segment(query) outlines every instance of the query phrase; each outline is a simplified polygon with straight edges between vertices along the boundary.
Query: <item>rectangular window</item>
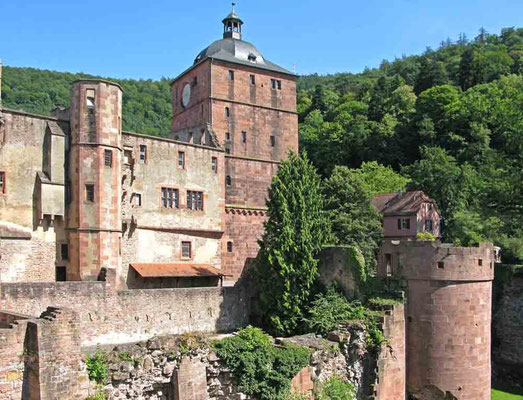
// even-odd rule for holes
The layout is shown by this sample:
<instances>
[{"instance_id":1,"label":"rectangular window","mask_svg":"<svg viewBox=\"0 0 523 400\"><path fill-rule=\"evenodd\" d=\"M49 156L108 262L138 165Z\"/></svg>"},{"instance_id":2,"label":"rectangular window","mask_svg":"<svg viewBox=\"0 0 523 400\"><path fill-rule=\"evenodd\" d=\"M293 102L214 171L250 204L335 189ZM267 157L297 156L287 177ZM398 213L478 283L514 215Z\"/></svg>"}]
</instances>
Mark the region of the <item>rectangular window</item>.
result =
<instances>
[{"instance_id":1,"label":"rectangular window","mask_svg":"<svg viewBox=\"0 0 523 400\"><path fill-rule=\"evenodd\" d=\"M187 209L196 210L203 210L203 192L191 191L187 191Z\"/></svg>"},{"instance_id":2,"label":"rectangular window","mask_svg":"<svg viewBox=\"0 0 523 400\"><path fill-rule=\"evenodd\" d=\"M134 205L139 207L142 206L142 195L139 193L134 193Z\"/></svg>"},{"instance_id":3,"label":"rectangular window","mask_svg":"<svg viewBox=\"0 0 523 400\"><path fill-rule=\"evenodd\" d=\"M282 86L282 84L281 80L277 80L277 89L280 90L281 90Z\"/></svg>"},{"instance_id":4,"label":"rectangular window","mask_svg":"<svg viewBox=\"0 0 523 400\"><path fill-rule=\"evenodd\" d=\"M179 151L178 154L178 167L182 169L185 169L185 153L181 151Z\"/></svg>"},{"instance_id":5,"label":"rectangular window","mask_svg":"<svg viewBox=\"0 0 523 400\"><path fill-rule=\"evenodd\" d=\"M271 147L275 147L275 136L273 135L270 136L270 141Z\"/></svg>"},{"instance_id":6,"label":"rectangular window","mask_svg":"<svg viewBox=\"0 0 523 400\"><path fill-rule=\"evenodd\" d=\"M230 148L228 147L225 148L225 153L228 154L230 154Z\"/></svg>"},{"instance_id":7,"label":"rectangular window","mask_svg":"<svg viewBox=\"0 0 523 400\"><path fill-rule=\"evenodd\" d=\"M233 250L233 243L230 241L228 241L227 244L227 252L232 252Z\"/></svg>"},{"instance_id":8,"label":"rectangular window","mask_svg":"<svg viewBox=\"0 0 523 400\"><path fill-rule=\"evenodd\" d=\"M113 152L110 150L104 150L104 163L106 167L112 167L112 163L113 159L112 160Z\"/></svg>"},{"instance_id":9,"label":"rectangular window","mask_svg":"<svg viewBox=\"0 0 523 400\"><path fill-rule=\"evenodd\" d=\"M275 79L271 79L271 89L276 89L276 81Z\"/></svg>"},{"instance_id":10,"label":"rectangular window","mask_svg":"<svg viewBox=\"0 0 523 400\"><path fill-rule=\"evenodd\" d=\"M87 184L85 185L86 193L86 200L90 202L94 202L94 185L92 184Z\"/></svg>"},{"instance_id":11,"label":"rectangular window","mask_svg":"<svg viewBox=\"0 0 523 400\"><path fill-rule=\"evenodd\" d=\"M145 164L147 160L147 147L144 145L140 145L139 150L140 148L140 163L141 163Z\"/></svg>"},{"instance_id":12,"label":"rectangular window","mask_svg":"<svg viewBox=\"0 0 523 400\"><path fill-rule=\"evenodd\" d=\"M192 86L196 86L198 83L198 79L196 75L194 78L193 76L193 79Z\"/></svg>"},{"instance_id":13,"label":"rectangular window","mask_svg":"<svg viewBox=\"0 0 523 400\"><path fill-rule=\"evenodd\" d=\"M250 75L250 83L253 87L255 84L255 75Z\"/></svg>"},{"instance_id":14,"label":"rectangular window","mask_svg":"<svg viewBox=\"0 0 523 400\"><path fill-rule=\"evenodd\" d=\"M211 164L211 168L214 173L217 173L218 171L218 159L216 157L212 157Z\"/></svg>"},{"instance_id":15,"label":"rectangular window","mask_svg":"<svg viewBox=\"0 0 523 400\"><path fill-rule=\"evenodd\" d=\"M230 140L230 133L227 132L225 135L225 140Z\"/></svg>"},{"instance_id":16,"label":"rectangular window","mask_svg":"<svg viewBox=\"0 0 523 400\"><path fill-rule=\"evenodd\" d=\"M95 90L93 89L87 89L86 92L86 106L89 108L94 108L95 106Z\"/></svg>"},{"instance_id":17,"label":"rectangular window","mask_svg":"<svg viewBox=\"0 0 523 400\"><path fill-rule=\"evenodd\" d=\"M433 221L431 220L425 220L425 231L428 232L432 232L433 230Z\"/></svg>"},{"instance_id":18,"label":"rectangular window","mask_svg":"<svg viewBox=\"0 0 523 400\"><path fill-rule=\"evenodd\" d=\"M225 115L226 117L230 117L230 109L229 107L225 107Z\"/></svg>"},{"instance_id":19,"label":"rectangular window","mask_svg":"<svg viewBox=\"0 0 523 400\"><path fill-rule=\"evenodd\" d=\"M62 243L61 246L61 260L64 261L68 261L69 259L69 248L68 244L64 243Z\"/></svg>"},{"instance_id":20,"label":"rectangular window","mask_svg":"<svg viewBox=\"0 0 523 400\"><path fill-rule=\"evenodd\" d=\"M192 255L191 242L187 242L186 241L182 242L182 258L185 259L190 259Z\"/></svg>"},{"instance_id":21,"label":"rectangular window","mask_svg":"<svg viewBox=\"0 0 523 400\"><path fill-rule=\"evenodd\" d=\"M229 70L229 79L230 81L234 81L234 72L233 70Z\"/></svg>"},{"instance_id":22,"label":"rectangular window","mask_svg":"<svg viewBox=\"0 0 523 400\"><path fill-rule=\"evenodd\" d=\"M161 191L161 204L163 208L179 208L179 193L178 189L170 188L162 188Z\"/></svg>"},{"instance_id":23,"label":"rectangular window","mask_svg":"<svg viewBox=\"0 0 523 400\"><path fill-rule=\"evenodd\" d=\"M241 139L243 143L246 143L246 133L247 132L243 131L241 133Z\"/></svg>"},{"instance_id":24,"label":"rectangular window","mask_svg":"<svg viewBox=\"0 0 523 400\"><path fill-rule=\"evenodd\" d=\"M398 218L397 222L398 224L398 230L409 230L410 228L410 219L408 218Z\"/></svg>"},{"instance_id":25,"label":"rectangular window","mask_svg":"<svg viewBox=\"0 0 523 400\"><path fill-rule=\"evenodd\" d=\"M6 175L4 171L0 171L0 194L5 194L6 192Z\"/></svg>"}]
</instances>

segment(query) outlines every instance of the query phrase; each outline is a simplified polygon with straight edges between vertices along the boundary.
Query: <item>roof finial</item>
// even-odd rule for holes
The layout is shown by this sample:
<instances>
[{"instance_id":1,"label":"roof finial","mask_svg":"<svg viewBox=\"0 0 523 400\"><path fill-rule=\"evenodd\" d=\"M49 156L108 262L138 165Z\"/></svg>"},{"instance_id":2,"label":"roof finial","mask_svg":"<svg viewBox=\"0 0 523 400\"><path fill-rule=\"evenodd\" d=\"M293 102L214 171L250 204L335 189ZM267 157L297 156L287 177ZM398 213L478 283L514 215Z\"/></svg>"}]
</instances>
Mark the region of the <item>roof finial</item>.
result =
<instances>
[{"instance_id":1,"label":"roof finial","mask_svg":"<svg viewBox=\"0 0 523 400\"><path fill-rule=\"evenodd\" d=\"M236 4L233 0L232 5L232 11L234 14L235 9L234 11L234 8Z\"/></svg>"}]
</instances>

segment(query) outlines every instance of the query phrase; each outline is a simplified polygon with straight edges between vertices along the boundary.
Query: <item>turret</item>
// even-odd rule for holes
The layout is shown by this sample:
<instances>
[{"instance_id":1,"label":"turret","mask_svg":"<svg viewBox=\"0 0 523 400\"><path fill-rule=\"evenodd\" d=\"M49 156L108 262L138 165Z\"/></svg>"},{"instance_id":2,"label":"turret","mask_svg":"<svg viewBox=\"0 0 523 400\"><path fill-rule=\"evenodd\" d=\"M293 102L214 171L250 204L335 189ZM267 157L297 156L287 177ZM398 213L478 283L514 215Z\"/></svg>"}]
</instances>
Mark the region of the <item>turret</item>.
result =
<instances>
[{"instance_id":1,"label":"turret","mask_svg":"<svg viewBox=\"0 0 523 400\"><path fill-rule=\"evenodd\" d=\"M121 155L122 151L121 134L122 90L118 84L100 80L81 80L74 83L72 89L71 116L71 141L69 178L71 190L68 225L71 253L74 257L70 262L70 278L74 280L97 280L107 272L111 276L120 272L121 208Z\"/></svg>"},{"instance_id":2,"label":"turret","mask_svg":"<svg viewBox=\"0 0 523 400\"><path fill-rule=\"evenodd\" d=\"M233 1L232 6L232 10L223 21L224 27L224 31L223 38L225 39L229 38L241 40L242 38L242 28L243 22L240 17L236 14L234 8L235 4Z\"/></svg>"}]
</instances>

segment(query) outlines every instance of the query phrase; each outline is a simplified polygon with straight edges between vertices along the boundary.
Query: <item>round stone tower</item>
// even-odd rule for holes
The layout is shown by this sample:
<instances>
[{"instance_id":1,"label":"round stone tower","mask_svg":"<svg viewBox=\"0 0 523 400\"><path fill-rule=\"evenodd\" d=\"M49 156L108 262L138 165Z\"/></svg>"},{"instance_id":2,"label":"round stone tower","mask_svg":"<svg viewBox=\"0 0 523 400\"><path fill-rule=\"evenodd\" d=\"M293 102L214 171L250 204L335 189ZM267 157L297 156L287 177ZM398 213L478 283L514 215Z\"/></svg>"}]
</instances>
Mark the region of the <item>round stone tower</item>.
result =
<instances>
[{"instance_id":1,"label":"round stone tower","mask_svg":"<svg viewBox=\"0 0 523 400\"><path fill-rule=\"evenodd\" d=\"M71 114L71 137L69 163L70 196L68 226L71 260L67 279L78 280L96 280L104 268L103 274L108 273L112 276L119 273L120 266L121 214L121 127L122 91L119 85L101 80L81 80L74 83L72 89Z\"/></svg>"},{"instance_id":2,"label":"round stone tower","mask_svg":"<svg viewBox=\"0 0 523 400\"><path fill-rule=\"evenodd\" d=\"M491 382L491 359L490 355L491 335L491 301L494 255L493 244L482 244L476 248L466 248L429 242L405 241L387 241L382 245L378 273L391 279L398 278L406 289L407 305L407 335L406 339L407 357L407 392L416 395L422 400L437 394L450 393L460 400L490 400Z\"/></svg>"}]
</instances>

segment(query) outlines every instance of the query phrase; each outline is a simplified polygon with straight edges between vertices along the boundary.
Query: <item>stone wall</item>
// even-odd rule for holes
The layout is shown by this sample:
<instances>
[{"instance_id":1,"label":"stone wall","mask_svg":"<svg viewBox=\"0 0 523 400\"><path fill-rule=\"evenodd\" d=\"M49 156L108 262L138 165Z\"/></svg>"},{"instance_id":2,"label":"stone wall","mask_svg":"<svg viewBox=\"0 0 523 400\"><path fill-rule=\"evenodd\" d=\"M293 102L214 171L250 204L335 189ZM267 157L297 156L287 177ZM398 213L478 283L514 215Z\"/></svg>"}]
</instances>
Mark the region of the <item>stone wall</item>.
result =
<instances>
[{"instance_id":1,"label":"stone wall","mask_svg":"<svg viewBox=\"0 0 523 400\"><path fill-rule=\"evenodd\" d=\"M382 327L384 336L387 342L382 345L377 362L378 372L377 384L375 388L375 400L400 400L405 399L406 379L406 339L405 308L403 304L398 304L385 310Z\"/></svg>"},{"instance_id":2,"label":"stone wall","mask_svg":"<svg viewBox=\"0 0 523 400\"><path fill-rule=\"evenodd\" d=\"M226 232L223 238L222 247L222 268L228 279L237 279L247 274L249 267L257 256L259 250L259 246L258 242L262 237L264 230L264 223L266 219L266 210L260 209L252 209L239 207L235 208L229 206L226 210ZM227 245L231 241L232 251L228 252Z\"/></svg>"},{"instance_id":3,"label":"stone wall","mask_svg":"<svg viewBox=\"0 0 523 400\"><path fill-rule=\"evenodd\" d=\"M9 320L13 323L8 327L0 329L0 398L12 400L24 399L31 400L55 400L59 399L82 400L87 396L90 385L86 371L81 365L82 355L80 351L80 343L78 319L76 313L66 309L49 308L39 318L31 319L24 318L18 314L0 313L3 320Z\"/></svg>"},{"instance_id":4,"label":"stone wall","mask_svg":"<svg viewBox=\"0 0 523 400\"><path fill-rule=\"evenodd\" d=\"M350 298L355 297L359 292L359 280L357 276L354 272L354 269L359 267L355 263L353 251L360 251L354 247L334 246L326 247L319 253L318 257L319 261L318 266L318 279L326 288L335 284L342 288L346 296Z\"/></svg>"},{"instance_id":5,"label":"stone wall","mask_svg":"<svg viewBox=\"0 0 523 400\"><path fill-rule=\"evenodd\" d=\"M503 385L518 386L523 386L523 323L522 319L523 311L523 266L516 266L497 264L495 269L493 321L492 325L493 341L492 345L493 377L495 383Z\"/></svg>"},{"instance_id":6,"label":"stone wall","mask_svg":"<svg viewBox=\"0 0 523 400\"><path fill-rule=\"evenodd\" d=\"M166 334L176 334L193 331L213 332L218 331L231 331L247 324L248 308L242 287L220 288L154 289L132 290L114 292L107 284L100 282L59 282L35 284L0 284L0 308L33 316L39 316L48 306L69 307L79 315L81 345L85 346L99 344L122 343L146 339L155 335Z\"/></svg>"}]
</instances>

